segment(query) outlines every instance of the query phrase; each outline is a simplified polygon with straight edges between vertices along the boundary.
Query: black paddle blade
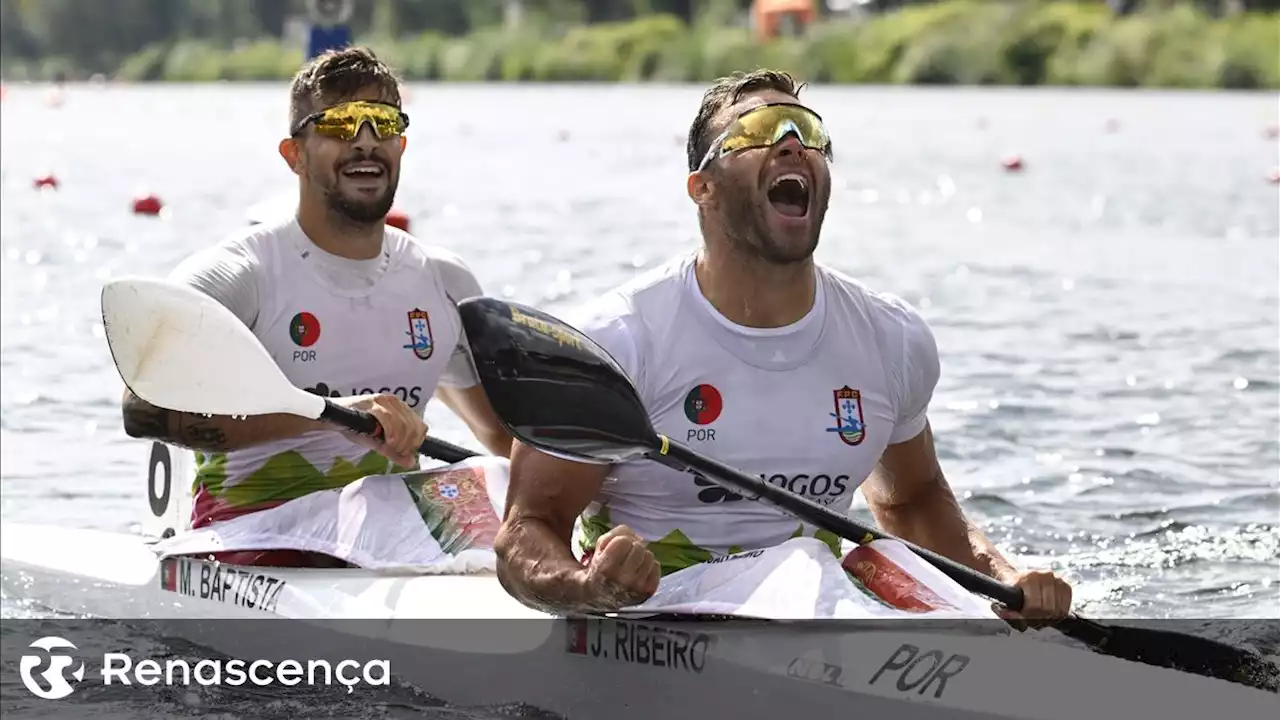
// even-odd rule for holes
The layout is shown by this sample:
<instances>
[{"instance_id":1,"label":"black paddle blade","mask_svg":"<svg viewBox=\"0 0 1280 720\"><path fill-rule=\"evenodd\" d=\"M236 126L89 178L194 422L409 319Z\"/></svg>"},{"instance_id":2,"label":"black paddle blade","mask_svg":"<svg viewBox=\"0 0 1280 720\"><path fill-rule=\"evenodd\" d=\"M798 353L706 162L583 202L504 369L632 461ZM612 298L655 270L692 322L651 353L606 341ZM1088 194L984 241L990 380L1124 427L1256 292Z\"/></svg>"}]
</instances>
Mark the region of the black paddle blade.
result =
<instances>
[{"instance_id":1,"label":"black paddle blade","mask_svg":"<svg viewBox=\"0 0 1280 720\"><path fill-rule=\"evenodd\" d=\"M585 335L549 314L523 305L486 297L463 300L457 305L480 381L501 422L519 440L551 454L589 461L617 462L639 456L660 444L634 386L613 358Z\"/></svg>"},{"instance_id":2,"label":"black paddle blade","mask_svg":"<svg viewBox=\"0 0 1280 720\"><path fill-rule=\"evenodd\" d=\"M1280 668L1257 653L1208 638L1184 632L1155 627L1144 627L1136 625L1105 625L1080 618L1074 618L1055 625L1060 631L1089 645L1096 652L1128 660L1217 678L1273 692L1280 692Z\"/></svg>"}]
</instances>

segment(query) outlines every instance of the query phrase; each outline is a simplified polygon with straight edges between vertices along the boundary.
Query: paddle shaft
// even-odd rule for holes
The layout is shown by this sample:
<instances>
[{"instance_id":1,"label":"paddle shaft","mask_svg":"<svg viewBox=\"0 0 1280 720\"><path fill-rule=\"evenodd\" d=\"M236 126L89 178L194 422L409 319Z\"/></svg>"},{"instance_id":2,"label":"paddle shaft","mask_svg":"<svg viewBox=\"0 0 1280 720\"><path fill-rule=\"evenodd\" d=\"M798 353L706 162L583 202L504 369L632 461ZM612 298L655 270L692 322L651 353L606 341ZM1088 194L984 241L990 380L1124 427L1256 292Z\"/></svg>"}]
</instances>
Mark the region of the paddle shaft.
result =
<instances>
[{"instance_id":1,"label":"paddle shaft","mask_svg":"<svg viewBox=\"0 0 1280 720\"><path fill-rule=\"evenodd\" d=\"M663 447L648 456L652 459L675 469L698 472L711 480L727 484L787 511L801 520L854 542L865 544L874 539L888 539L900 542L925 559L967 590L987 596L1015 611L1022 610L1024 599L1022 590L1002 583L975 570L914 544L866 526L803 497L704 456L677 442L665 437Z\"/></svg>"},{"instance_id":2,"label":"paddle shaft","mask_svg":"<svg viewBox=\"0 0 1280 720\"><path fill-rule=\"evenodd\" d=\"M382 438L383 428L375 417L366 412L340 406L326 399L324 408L319 419L344 427L350 430L376 438ZM478 455L478 453L433 437L427 436L419 447L419 453L448 463L455 463Z\"/></svg>"},{"instance_id":3,"label":"paddle shaft","mask_svg":"<svg viewBox=\"0 0 1280 720\"><path fill-rule=\"evenodd\" d=\"M1177 668L1193 667L1195 672L1275 692L1280 684L1280 676L1272 665L1254 654L1205 638L1166 631L1162 633L1121 626L1108 626L1072 614L1055 626L1065 633L1091 646L1130 660ZM686 447L668 439L663 452L649 453L651 459L684 472L696 471L714 481L733 486L790 512L800 519L861 544L877 539L896 539L938 568L967 590L987 596L1016 611L1022 608L1024 599L1020 589L1008 586L969 568L914 544L865 526L804 498L698 454ZM381 426L371 414L327 403L321 419L376 437L381 433ZM428 436L419 448L423 455L453 463L478 455L472 451ZM1149 657L1157 646L1163 655L1159 660Z\"/></svg>"}]
</instances>

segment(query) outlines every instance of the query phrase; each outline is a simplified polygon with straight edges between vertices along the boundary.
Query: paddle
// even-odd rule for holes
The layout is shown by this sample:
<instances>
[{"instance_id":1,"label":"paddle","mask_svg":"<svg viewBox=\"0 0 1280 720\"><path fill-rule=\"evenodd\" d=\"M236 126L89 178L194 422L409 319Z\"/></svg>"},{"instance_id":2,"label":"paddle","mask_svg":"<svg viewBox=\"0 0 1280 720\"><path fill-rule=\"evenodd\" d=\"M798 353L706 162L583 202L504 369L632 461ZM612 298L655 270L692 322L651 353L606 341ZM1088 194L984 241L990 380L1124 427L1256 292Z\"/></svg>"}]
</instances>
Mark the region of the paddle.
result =
<instances>
[{"instance_id":1,"label":"paddle","mask_svg":"<svg viewBox=\"0 0 1280 720\"><path fill-rule=\"evenodd\" d=\"M459 309L479 378L500 420L517 439L549 454L585 462L606 464L642 457L682 471L695 473L754 500L763 500L808 523L861 545L879 538L899 540L965 588L999 601L1015 611L1023 608L1023 592L933 552L864 525L795 494L702 455L656 432L632 383L608 353L576 329L543 312L515 303L482 297L461 301ZM1098 651L1131 660L1190 671L1265 688L1280 680L1280 671L1254 653L1202 637L1164 630L1104 625L1074 615L1054 626Z\"/></svg>"},{"instance_id":2,"label":"paddle","mask_svg":"<svg viewBox=\"0 0 1280 720\"><path fill-rule=\"evenodd\" d=\"M169 410L210 415L244 416L282 413L326 421L359 433L379 438L383 431L377 420L368 413L339 406L325 398L293 386L251 330L221 303L193 288L159 279L123 278L106 283L100 296L106 337L119 374L130 391L148 403ZM428 436L419 447L420 453L452 464L478 453Z\"/></svg>"}]
</instances>

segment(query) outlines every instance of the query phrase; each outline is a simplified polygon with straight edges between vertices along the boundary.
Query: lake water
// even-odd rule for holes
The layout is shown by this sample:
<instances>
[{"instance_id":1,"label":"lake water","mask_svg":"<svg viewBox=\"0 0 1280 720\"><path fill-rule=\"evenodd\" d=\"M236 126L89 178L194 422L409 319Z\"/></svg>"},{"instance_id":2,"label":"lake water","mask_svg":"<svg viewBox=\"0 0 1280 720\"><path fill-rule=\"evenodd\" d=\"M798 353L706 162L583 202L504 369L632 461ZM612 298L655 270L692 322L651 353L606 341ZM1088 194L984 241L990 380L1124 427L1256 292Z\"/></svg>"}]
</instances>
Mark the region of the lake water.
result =
<instances>
[{"instance_id":1,"label":"lake water","mask_svg":"<svg viewBox=\"0 0 1280 720\"><path fill-rule=\"evenodd\" d=\"M1280 186L1267 180L1277 165L1277 98L1264 94L818 87L803 95L828 121L837 149L833 193L818 257L878 288L899 293L920 308L936 332L943 373L930 413L944 470L971 517L1021 564L1047 564L1074 574L1078 610L1093 617L1280 617L1280 255ZM248 206L291 189L292 176L274 150L288 117L285 85L69 87L58 107L46 103L48 88L7 86L0 132L0 379L0 507L3 519L128 531L142 517L148 445L122 434L118 405L122 387L103 338L98 301L102 281L124 274L163 275L182 257L244 224ZM407 110L413 119L396 206L410 214L413 233L463 254L488 292L560 312L698 242L693 208L684 193L684 134L699 102L701 87L528 87L411 85ZM479 448L446 411L432 405L428 418L442 437ZM273 717L297 714L296 706L265 708L222 696L227 713ZM157 192L168 208L160 218L131 215L130 200L140 192ZM0 616L45 615L16 597L2 599ZM207 714L172 699L144 712ZM51 171L61 183L56 191L36 191L32 179ZM1023 172L1004 172L1001 158L1020 153ZM143 712L106 704L103 714ZM325 710L348 715L337 698Z\"/></svg>"}]
</instances>

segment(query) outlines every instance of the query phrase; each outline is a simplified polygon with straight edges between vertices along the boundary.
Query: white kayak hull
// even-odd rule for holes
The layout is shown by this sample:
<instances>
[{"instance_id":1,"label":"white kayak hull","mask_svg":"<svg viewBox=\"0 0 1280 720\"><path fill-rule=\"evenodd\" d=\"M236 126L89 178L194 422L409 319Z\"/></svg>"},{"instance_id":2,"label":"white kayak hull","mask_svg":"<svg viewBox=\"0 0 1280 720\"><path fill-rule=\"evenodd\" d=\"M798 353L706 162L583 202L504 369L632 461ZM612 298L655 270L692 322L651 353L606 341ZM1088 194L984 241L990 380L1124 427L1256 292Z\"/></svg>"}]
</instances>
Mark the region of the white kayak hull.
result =
<instances>
[{"instance_id":1,"label":"white kayak hull","mask_svg":"<svg viewBox=\"0 0 1280 720\"><path fill-rule=\"evenodd\" d=\"M712 623L660 623L634 620L565 621L537 613L508 596L493 575L429 576L348 569L290 569L238 567L187 559L160 560L140 536L34 525L5 524L1 546L3 591L59 612L98 617L183 621L172 625L191 641L232 656L259 659L349 659L355 647L367 657L388 660L393 675L455 705L525 703L572 718L850 717L889 718L1033 718L1044 720L1115 717L1275 717L1280 696L1217 680L1129 662L1023 636L995 637L910 629L901 624L874 630L848 625L777 623L767 629ZM271 633L254 630L258 623L202 623L195 620L292 618L301 622L271 624Z\"/></svg>"}]
</instances>

